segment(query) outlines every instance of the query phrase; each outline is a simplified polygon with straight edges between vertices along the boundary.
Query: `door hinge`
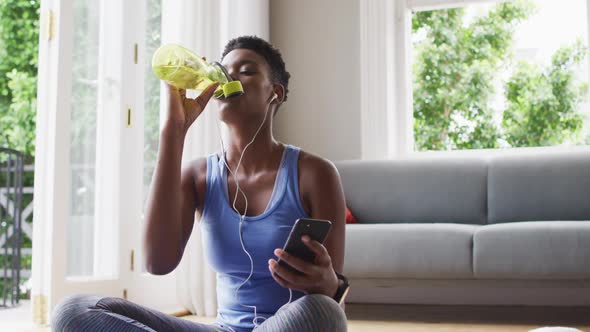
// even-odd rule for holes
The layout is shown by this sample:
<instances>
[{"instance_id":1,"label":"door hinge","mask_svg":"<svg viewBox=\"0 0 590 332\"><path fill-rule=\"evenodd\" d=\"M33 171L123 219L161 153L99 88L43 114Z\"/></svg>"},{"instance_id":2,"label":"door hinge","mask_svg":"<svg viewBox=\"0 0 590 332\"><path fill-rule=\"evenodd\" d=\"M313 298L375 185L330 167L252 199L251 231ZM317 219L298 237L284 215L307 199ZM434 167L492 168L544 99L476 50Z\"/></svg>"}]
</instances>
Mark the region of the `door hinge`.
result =
<instances>
[{"instance_id":1,"label":"door hinge","mask_svg":"<svg viewBox=\"0 0 590 332\"><path fill-rule=\"evenodd\" d=\"M123 289L123 299L127 300L128 298L127 289Z\"/></svg>"},{"instance_id":2,"label":"door hinge","mask_svg":"<svg viewBox=\"0 0 590 332\"><path fill-rule=\"evenodd\" d=\"M134 250L131 250L130 259L130 270L133 271L134 271Z\"/></svg>"},{"instance_id":3,"label":"door hinge","mask_svg":"<svg viewBox=\"0 0 590 332\"><path fill-rule=\"evenodd\" d=\"M53 11L51 10L47 10L44 15L43 34L48 41L53 39L55 32L55 15Z\"/></svg>"},{"instance_id":4,"label":"door hinge","mask_svg":"<svg viewBox=\"0 0 590 332\"><path fill-rule=\"evenodd\" d=\"M130 128L132 125L132 112L131 108L128 108L127 111L127 128Z\"/></svg>"},{"instance_id":5,"label":"door hinge","mask_svg":"<svg viewBox=\"0 0 590 332\"><path fill-rule=\"evenodd\" d=\"M134 63L137 64L138 62L138 45L136 42L134 45Z\"/></svg>"},{"instance_id":6,"label":"door hinge","mask_svg":"<svg viewBox=\"0 0 590 332\"><path fill-rule=\"evenodd\" d=\"M33 295L32 298L33 321L39 325L43 325L47 324L48 309L47 306L47 296L43 295Z\"/></svg>"}]
</instances>

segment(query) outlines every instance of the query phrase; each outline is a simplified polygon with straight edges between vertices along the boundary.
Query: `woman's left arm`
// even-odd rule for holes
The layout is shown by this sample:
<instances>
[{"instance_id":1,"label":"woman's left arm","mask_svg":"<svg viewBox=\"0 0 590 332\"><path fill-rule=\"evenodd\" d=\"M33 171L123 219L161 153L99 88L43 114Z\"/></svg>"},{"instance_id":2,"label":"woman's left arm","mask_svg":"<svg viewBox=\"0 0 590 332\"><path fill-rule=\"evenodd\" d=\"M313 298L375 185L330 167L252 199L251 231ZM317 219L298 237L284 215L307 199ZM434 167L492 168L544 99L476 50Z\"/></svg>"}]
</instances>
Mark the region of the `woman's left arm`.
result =
<instances>
[{"instance_id":1,"label":"woman's left arm","mask_svg":"<svg viewBox=\"0 0 590 332\"><path fill-rule=\"evenodd\" d=\"M329 220L333 223L328 236L324 242L324 246L328 251L331 261L334 270L339 273L343 272L345 242L345 215L346 207L345 198L339 174L335 166L330 161L322 160L320 164L316 168L308 187L309 202L311 218Z\"/></svg>"},{"instance_id":2,"label":"woman's left arm","mask_svg":"<svg viewBox=\"0 0 590 332\"><path fill-rule=\"evenodd\" d=\"M329 220L333 223L331 229L323 245L313 240L306 241L304 236L304 243L317 254L314 263L309 263L286 253L282 250L277 248L274 254L304 274L299 275L288 270L277 264L275 260L269 260L269 268L275 280L282 286L300 290L308 294L319 293L333 297L337 290L339 282L334 271L341 273L343 269L345 242L345 199L339 174L335 166L331 162L321 158L310 156L300 163L300 190L309 211L311 218Z\"/></svg>"}]
</instances>

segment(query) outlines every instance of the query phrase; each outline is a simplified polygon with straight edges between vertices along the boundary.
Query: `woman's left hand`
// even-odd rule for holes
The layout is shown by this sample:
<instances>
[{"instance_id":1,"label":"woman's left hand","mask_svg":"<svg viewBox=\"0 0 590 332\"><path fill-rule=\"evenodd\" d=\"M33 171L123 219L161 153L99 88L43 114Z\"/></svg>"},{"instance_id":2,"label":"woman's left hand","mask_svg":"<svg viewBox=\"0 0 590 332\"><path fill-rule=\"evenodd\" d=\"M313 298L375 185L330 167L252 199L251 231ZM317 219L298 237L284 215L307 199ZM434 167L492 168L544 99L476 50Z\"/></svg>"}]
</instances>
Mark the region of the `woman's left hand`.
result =
<instances>
[{"instance_id":1,"label":"woman's left hand","mask_svg":"<svg viewBox=\"0 0 590 332\"><path fill-rule=\"evenodd\" d=\"M304 244L315 253L315 259L313 263L308 262L289 254L281 249L275 249L275 255L303 274L298 274L278 264L277 260L269 259L269 269L274 280L282 286L288 288L299 290L307 294L314 294L318 293L333 297L337 290L339 281L334 271L329 253L322 244L312 239L305 234L302 238Z\"/></svg>"}]
</instances>

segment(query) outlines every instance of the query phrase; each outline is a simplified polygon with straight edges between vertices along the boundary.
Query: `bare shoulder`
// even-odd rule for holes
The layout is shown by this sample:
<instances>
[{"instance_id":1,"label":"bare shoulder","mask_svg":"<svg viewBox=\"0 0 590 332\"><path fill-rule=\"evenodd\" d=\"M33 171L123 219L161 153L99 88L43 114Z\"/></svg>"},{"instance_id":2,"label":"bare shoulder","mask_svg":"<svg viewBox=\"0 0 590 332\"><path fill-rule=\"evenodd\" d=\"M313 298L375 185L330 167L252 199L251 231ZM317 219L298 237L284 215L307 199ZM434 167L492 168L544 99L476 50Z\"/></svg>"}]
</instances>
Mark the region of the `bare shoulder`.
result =
<instances>
[{"instance_id":1,"label":"bare shoulder","mask_svg":"<svg viewBox=\"0 0 590 332\"><path fill-rule=\"evenodd\" d=\"M190 161L188 164L183 165L183 169L182 172L183 176L188 176L192 177L195 183L199 177L206 178L207 164L207 157L202 157Z\"/></svg>"},{"instance_id":2,"label":"bare shoulder","mask_svg":"<svg viewBox=\"0 0 590 332\"><path fill-rule=\"evenodd\" d=\"M313 215L317 210L317 205L323 203L324 198L338 196L342 189L340 177L337 169L332 161L317 155L301 150L300 154L298 167L299 171L299 178L300 198L305 209L308 214Z\"/></svg>"},{"instance_id":3,"label":"bare shoulder","mask_svg":"<svg viewBox=\"0 0 590 332\"><path fill-rule=\"evenodd\" d=\"M338 176L338 172L333 162L325 158L306 151L301 150L300 152L299 163L300 177L304 177L317 178L323 176Z\"/></svg>"},{"instance_id":4,"label":"bare shoulder","mask_svg":"<svg viewBox=\"0 0 590 332\"><path fill-rule=\"evenodd\" d=\"M198 158L191 161L193 170L196 172L196 175L203 178L203 181L206 177L207 167L207 157L200 157L202 158Z\"/></svg>"}]
</instances>

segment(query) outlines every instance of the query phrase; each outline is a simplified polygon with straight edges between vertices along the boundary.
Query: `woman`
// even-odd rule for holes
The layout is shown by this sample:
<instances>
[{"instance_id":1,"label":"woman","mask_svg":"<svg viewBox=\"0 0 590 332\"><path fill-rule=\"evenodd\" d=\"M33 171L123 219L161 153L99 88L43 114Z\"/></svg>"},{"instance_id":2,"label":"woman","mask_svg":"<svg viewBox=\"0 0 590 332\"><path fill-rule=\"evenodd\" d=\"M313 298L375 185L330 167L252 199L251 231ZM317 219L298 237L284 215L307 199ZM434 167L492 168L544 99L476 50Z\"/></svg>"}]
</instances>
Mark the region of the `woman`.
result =
<instances>
[{"instance_id":1,"label":"woman","mask_svg":"<svg viewBox=\"0 0 590 332\"><path fill-rule=\"evenodd\" d=\"M248 36L234 39L227 44L222 56L222 63L232 77L241 81L245 93L241 96L218 100L219 108L218 118L228 129L227 141L222 142L225 151L195 160L181 170L183 143L188 129L204 109L217 85L210 86L195 99L186 98L185 91L168 86L169 101L167 118L162 131L158 157L148 202L144 240L147 271L160 275L170 273L178 265L193 227L195 211L199 213L205 252L208 261L217 273L218 315L215 324L201 324L166 315L118 298L77 295L64 300L54 312L53 325L56 331L68 330L183 331L273 331L346 331L346 318L343 310L334 299L343 286L336 272L343 272L345 203L339 175L331 162L274 139L272 131L273 117L282 103L287 100L289 75L278 50L260 38ZM311 264L281 251L294 221L304 217L331 220L332 227L323 245L306 237L303 242L316 253L316 260ZM302 273L295 273L278 264L277 256Z\"/></svg>"}]
</instances>

